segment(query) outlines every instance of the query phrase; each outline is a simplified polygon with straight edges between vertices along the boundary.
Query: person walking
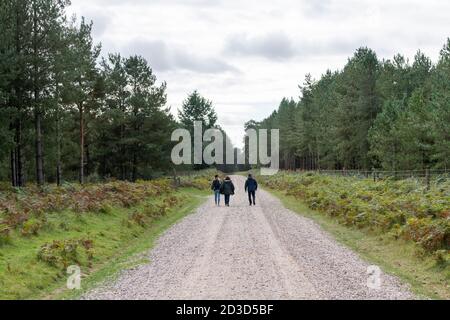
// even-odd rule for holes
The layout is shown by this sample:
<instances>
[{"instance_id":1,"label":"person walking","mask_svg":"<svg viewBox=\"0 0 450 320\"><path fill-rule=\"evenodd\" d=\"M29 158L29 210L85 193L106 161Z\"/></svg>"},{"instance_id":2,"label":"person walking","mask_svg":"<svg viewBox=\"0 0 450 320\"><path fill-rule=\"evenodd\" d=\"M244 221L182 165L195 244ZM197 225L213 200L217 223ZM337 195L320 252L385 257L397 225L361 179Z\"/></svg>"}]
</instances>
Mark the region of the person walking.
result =
<instances>
[{"instance_id":1,"label":"person walking","mask_svg":"<svg viewBox=\"0 0 450 320\"><path fill-rule=\"evenodd\" d=\"M255 205L256 205L256 192L258 188L258 184L251 174L250 175L249 173L248 178L245 183L245 192L248 192L248 195L250 206Z\"/></svg>"},{"instance_id":2,"label":"person walking","mask_svg":"<svg viewBox=\"0 0 450 320\"><path fill-rule=\"evenodd\" d=\"M221 182L218 175L216 175L211 185L211 190L213 190L215 199L215 202L216 206L220 206L221 190Z\"/></svg>"},{"instance_id":3,"label":"person walking","mask_svg":"<svg viewBox=\"0 0 450 320\"><path fill-rule=\"evenodd\" d=\"M222 184L220 189L220 193L224 195L225 199L225 204L228 208L230 205L230 199L233 194L234 196L235 188L235 187L230 177L226 177Z\"/></svg>"}]
</instances>

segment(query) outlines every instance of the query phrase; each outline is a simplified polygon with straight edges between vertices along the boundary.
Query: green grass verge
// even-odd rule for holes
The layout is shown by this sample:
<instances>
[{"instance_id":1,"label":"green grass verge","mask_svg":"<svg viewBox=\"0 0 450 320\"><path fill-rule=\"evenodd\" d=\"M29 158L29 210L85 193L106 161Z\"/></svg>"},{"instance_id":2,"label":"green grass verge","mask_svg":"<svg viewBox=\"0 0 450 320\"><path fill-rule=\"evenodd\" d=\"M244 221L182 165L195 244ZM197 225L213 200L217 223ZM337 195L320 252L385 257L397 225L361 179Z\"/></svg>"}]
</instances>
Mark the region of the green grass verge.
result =
<instances>
[{"instance_id":1,"label":"green grass verge","mask_svg":"<svg viewBox=\"0 0 450 320\"><path fill-rule=\"evenodd\" d=\"M335 219L322 213L310 209L304 204L292 196L287 196L284 192L268 189L269 192L276 196L281 200L285 207L291 210L315 221L325 230L335 237L335 239L353 250L357 253L365 260L378 266L388 273L397 276L404 281L410 284L413 291L421 297L435 299L450 299L450 273L448 269L436 265L436 260L429 256L422 256L418 255L417 246L410 242L394 239L388 235L375 235L369 231L350 228L338 223Z\"/></svg>"},{"instance_id":2,"label":"green grass verge","mask_svg":"<svg viewBox=\"0 0 450 320\"><path fill-rule=\"evenodd\" d=\"M69 299L76 298L108 277L113 277L121 270L146 261L145 257L141 254L152 247L159 235L177 221L193 211L199 205L205 201L206 192L188 188L183 188L175 193L183 199L178 206L171 208L165 216L155 219L145 226L135 224L126 226L124 222L131 211L137 209L112 208L108 213L87 213L80 215L68 212L49 214L48 219L48 225L38 236L26 237L13 234L9 243L0 247L0 299ZM92 239L94 243L94 258L90 267L81 267L83 275L82 282L82 290L69 291L64 287L68 277L65 271L37 260L37 253L43 244L54 240L75 239L86 239ZM142 204L159 203L160 199L152 199Z\"/></svg>"}]
</instances>

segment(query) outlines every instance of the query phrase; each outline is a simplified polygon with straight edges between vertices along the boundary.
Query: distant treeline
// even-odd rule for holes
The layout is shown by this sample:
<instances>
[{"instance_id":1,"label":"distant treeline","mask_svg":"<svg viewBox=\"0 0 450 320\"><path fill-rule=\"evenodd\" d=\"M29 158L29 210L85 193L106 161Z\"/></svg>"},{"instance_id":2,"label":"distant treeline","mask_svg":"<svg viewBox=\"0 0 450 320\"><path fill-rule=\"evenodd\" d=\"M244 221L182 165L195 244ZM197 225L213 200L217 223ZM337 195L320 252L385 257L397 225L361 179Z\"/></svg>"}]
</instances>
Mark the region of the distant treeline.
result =
<instances>
[{"instance_id":1,"label":"distant treeline","mask_svg":"<svg viewBox=\"0 0 450 320\"><path fill-rule=\"evenodd\" d=\"M122 57L118 54L110 54L100 59L101 50L92 37L92 22L67 20L65 11L68 1L58 0L9 0L0 2L0 180L10 179L12 186L24 186L27 181L36 181L39 186L47 182L60 183L65 180L91 181L108 177L132 181L141 178L151 178L157 171L171 171L170 155L173 144L170 140L172 131L179 126L190 127L193 115L199 115L198 121L203 119L205 130L216 125L217 118L211 103L194 91L183 104L184 116L178 124L166 106L166 83L159 84L147 61L141 56Z\"/></svg>"},{"instance_id":2,"label":"distant treeline","mask_svg":"<svg viewBox=\"0 0 450 320\"><path fill-rule=\"evenodd\" d=\"M317 82L308 75L301 89L301 97L299 101L284 98L277 111L261 122L250 121L246 124L246 128L280 128L280 163L282 168L311 170L324 169L364 169L407 170L432 168L437 169L450 168L450 38L440 53L439 61L435 64L419 50L415 56L414 61L410 62L401 55L397 55L391 60L379 61L375 52L367 48L359 48L341 71L327 71Z\"/></svg>"}]
</instances>

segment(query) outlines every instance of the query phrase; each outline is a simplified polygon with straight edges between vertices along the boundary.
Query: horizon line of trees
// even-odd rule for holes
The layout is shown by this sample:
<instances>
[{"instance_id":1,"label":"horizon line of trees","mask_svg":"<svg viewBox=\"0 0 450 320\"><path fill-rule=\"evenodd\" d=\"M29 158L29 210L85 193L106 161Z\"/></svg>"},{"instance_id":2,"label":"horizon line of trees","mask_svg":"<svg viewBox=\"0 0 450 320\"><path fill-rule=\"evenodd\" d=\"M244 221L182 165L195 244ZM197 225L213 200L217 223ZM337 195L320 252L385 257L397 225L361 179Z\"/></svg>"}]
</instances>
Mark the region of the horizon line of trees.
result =
<instances>
[{"instance_id":1,"label":"horizon line of trees","mask_svg":"<svg viewBox=\"0 0 450 320\"><path fill-rule=\"evenodd\" d=\"M109 54L100 58L101 46L95 43L92 36L92 22L78 21L74 18L68 20L65 11L70 2L66 0L12 0L0 2L0 181L9 179L13 187L23 187L27 182L34 181L41 186L48 182L78 181L82 183L110 178L132 181L151 178L161 172L168 172L172 167L170 157L173 144L170 140L172 131L179 126L189 127L192 118L209 110L210 120L207 127L216 125L217 116L211 103L194 91L184 102L185 118L181 112L180 122L176 120L167 107L166 83L157 84L157 79L147 61L141 56L123 57L119 54Z\"/></svg>"},{"instance_id":2,"label":"horizon line of trees","mask_svg":"<svg viewBox=\"0 0 450 320\"><path fill-rule=\"evenodd\" d=\"M373 50L363 47L358 49L342 70L336 71L329 70L316 81L308 74L303 85L299 87L302 95L299 100L283 98L278 109L260 123L252 120L247 123L245 128L280 129L280 165L282 169L325 170L357 169L362 170L382 169L392 171L403 170L450 169L450 39L447 40L435 64L419 50L411 62L399 53L391 60L379 60Z\"/></svg>"}]
</instances>

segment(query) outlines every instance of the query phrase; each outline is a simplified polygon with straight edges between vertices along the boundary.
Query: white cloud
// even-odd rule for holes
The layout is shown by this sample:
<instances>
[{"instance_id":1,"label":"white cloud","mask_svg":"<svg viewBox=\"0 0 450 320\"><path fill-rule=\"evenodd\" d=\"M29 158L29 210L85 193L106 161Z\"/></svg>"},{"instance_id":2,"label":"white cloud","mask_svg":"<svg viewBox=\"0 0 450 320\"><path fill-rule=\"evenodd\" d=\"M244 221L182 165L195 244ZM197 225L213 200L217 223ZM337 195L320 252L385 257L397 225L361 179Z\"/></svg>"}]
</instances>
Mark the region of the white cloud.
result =
<instances>
[{"instance_id":1,"label":"white cloud","mask_svg":"<svg viewBox=\"0 0 450 320\"><path fill-rule=\"evenodd\" d=\"M156 71L183 70L187 70L202 73L209 73L238 72L237 69L224 61L213 57L198 56L190 52L188 49L168 44L162 40L155 40L135 39L125 45L119 50L126 55L141 55L145 57Z\"/></svg>"},{"instance_id":2,"label":"white cloud","mask_svg":"<svg viewBox=\"0 0 450 320\"><path fill-rule=\"evenodd\" d=\"M448 17L450 2L437 0L317 0L225 0L72 0L71 12L84 15L93 20L96 40L102 42L105 51L118 51L124 54L140 54L146 57L155 70L159 80L166 80L168 84L168 99L175 112L187 94L196 89L215 103L222 126L230 129L235 142L240 144L239 133L244 122L252 118L259 120L269 115L284 96L296 98L299 94L298 84L302 83L305 74L310 73L317 78L329 68L339 70L358 47L367 46L375 50L380 58L390 58L398 52L412 58L419 48L435 61L449 33L450 23Z\"/></svg>"},{"instance_id":3,"label":"white cloud","mask_svg":"<svg viewBox=\"0 0 450 320\"><path fill-rule=\"evenodd\" d=\"M295 54L294 46L291 40L285 33L279 32L275 32L254 37L251 37L247 35L237 34L229 38L225 46L225 52L228 53L240 55L248 55L261 56L270 59L281 60L293 57Z\"/></svg>"}]
</instances>

